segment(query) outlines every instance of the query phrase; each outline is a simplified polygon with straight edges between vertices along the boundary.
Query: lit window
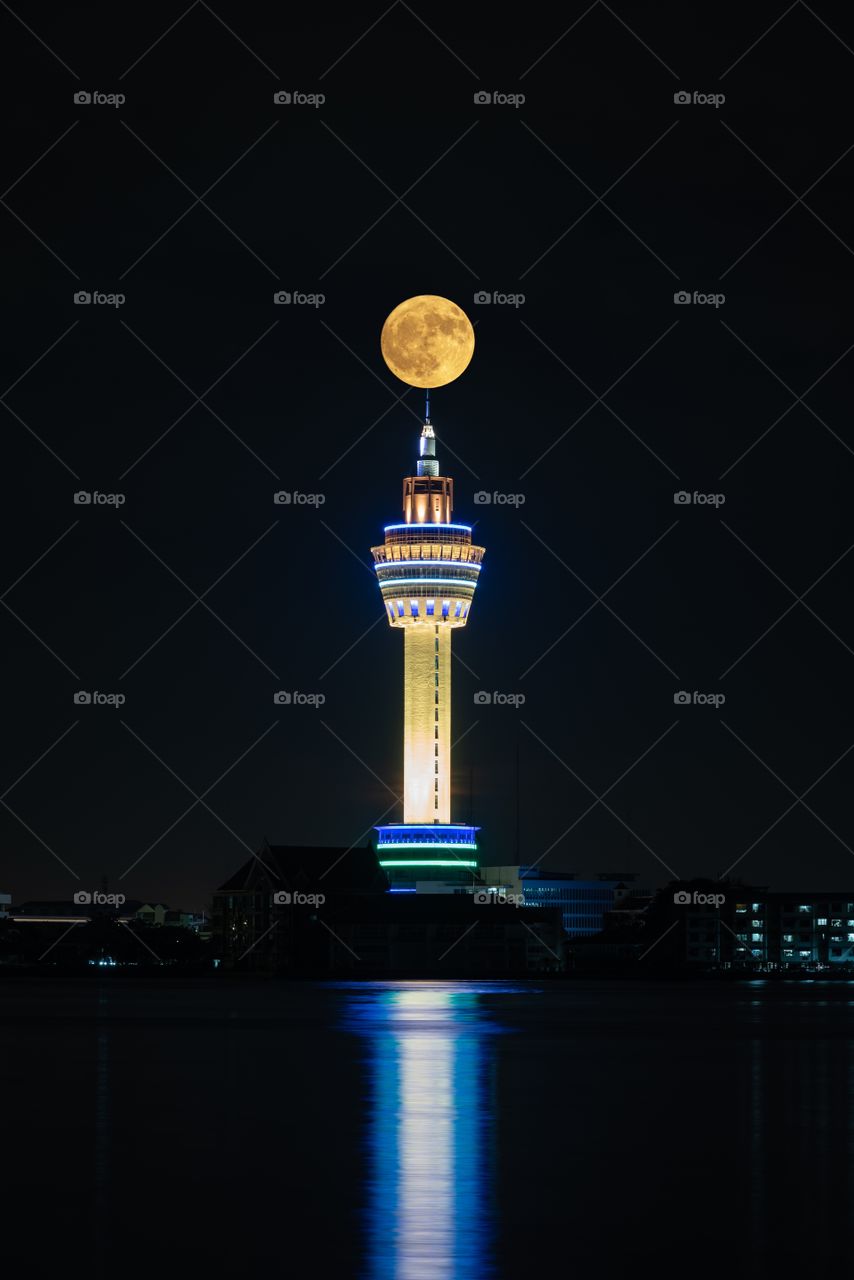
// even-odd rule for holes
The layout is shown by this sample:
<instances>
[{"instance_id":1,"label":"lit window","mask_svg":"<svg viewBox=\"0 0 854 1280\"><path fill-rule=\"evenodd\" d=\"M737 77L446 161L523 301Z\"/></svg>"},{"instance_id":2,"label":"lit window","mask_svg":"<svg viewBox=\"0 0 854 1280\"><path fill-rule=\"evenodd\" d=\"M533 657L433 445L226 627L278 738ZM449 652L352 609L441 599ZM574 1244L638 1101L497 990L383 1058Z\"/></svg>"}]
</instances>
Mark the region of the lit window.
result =
<instances>
[{"instance_id":1,"label":"lit window","mask_svg":"<svg viewBox=\"0 0 854 1280\"><path fill-rule=\"evenodd\" d=\"M811 958L811 954L812 954L810 950L801 950L799 953L800 957L805 958Z\"/></svg>"},{"instance_id":2,"label":"lit window","mask_svg":"<svg viewBox=\"0 0 854 1280\"><path fill-rule=\"evenodd\" d=\"M435 600L431 599L427 599L426 604L426 614L429 616L434 616L435 606Z\"/></svg>"},{"instance_id":3,"label":"lit window","mask_svg":"<svg viewBox=\"0 0 854 1280\"><path fill-rule=\"evenodd\" d=\"M828 918L818 918L816 922L818 926L827 926L828 922Z\"/></svg>"},{"instance_id":4,"label":"lit window","mask_svg":"<svg viewBox=\"0 0 854 1280\"><path fill-rule=\"evenodd\" d=\"M854 932L848 932L846 936L848 942L854 942Z\"/></svg>"},{"instance_id":5,"label":"lit window","mask_svg":"<svg viewBox=\"0 0 854 1280\"><path fill-rule=\"evenodd\" d=\"M735 910L737 914L741 914L746 913L748 909L746 904L736 904Z\"/></svg>"},{"instance_id":6,"label":"lit window","mask_svg":"<svg viewBox=\"0 0 854 1280\"><path fill-rule=\"evenodd\" d=\"M790 933L786 933L788 934L784 934L782 939L784 943L790 943L794 942L794 935Z\"/></svg>"},{"instance_id":7,"label":"lit window","mask_svg":"<svg viewBox=\"0 0 854 1280\"><path fill-rule=\"evenodd\" d=\"M455 617L459 618L461 613L462 607L462 603L459 601L457 601L455 611Z\"/></svg>"},{"instance_id":8,"label":"lit window","mask_svg":"<svg viewBox=\"0 0 854 1280\"><path fill-rule=\"evenodd\" d=\"M758 903L752 903L751 906L752 911L757 912L762 909L762 904Z\"/></svg>"},{"instance_id":9,"label":"lit window","mask_svg":"<svg viewBox=\"0 0 854 1280\"><path fill-rule=\"evenodd\" d=\"M784 949L782 953L784 957L789 957L789 958L793 957L793 950L789 949Z\"/></svg>"},{"instance_id":10,"label":"lit window","mask_svg":"<svg viewBox=\"0 0 854 1280\"><path fill-rule=\"evenodd\" d=\"M413 617L419 617L419 607L417 599L410 599L410 607L411 613Z\"/></svg>"},{"instance_id":11,"label":"lit window","mask_svg":"<svg viewBox=\"0 0 854 1280\"><path fill-rule=\"evenodd\" d=\"M447 618L449 613L450 603L448 600L443 600L442 605L442 614L443 618Z\"/></svg>"},{"instance_id":12,"label":"lit window","mask_svg":"<svg viewBox=\"0 0 854 1280\"><path fill-rule=\"evenodd\" d=\"M799 904L798 911L802 913L810 913L812 910L812 906L808 904Z\"/></svg>"},{"instance_id":13,"label":"lit window","mask_svg":"<svg viewBox=\"0 0 854 1280\"><path fill-rule=\"evenodd\" d=\"M831 921L831 927L836 928L842 928L842 919L838 918L832 918Z\"/></svg>"},{"instance_id":14,"label":"lit window","mask_svg":"<svg viewBox=\"0 0 854 1280\"><path fill-rule=\"evenodd\" d=\"M754 932L751 936L751 942L763 942L763 934L758 932Z\"/></svg>"},{"instance_id":15,"label":"lit window","mask_svg":"<svg viewBox=\"0 0 854 1280\"><path fill-rule=\"evenodd\" d=\"M764 923L759 919L753 919L751 922L753 928L762 928Z\"/></svg>"},{"instance_id":16,"label":"lit window","mask_svg":"<svg viewBox=\"0 0 854 1280\"><path fill-rule=\"evenodd\" d=\"M398 600L397 602L398 616L403 617L405 612L403 600Z\"/></svg>"}]
</instances>

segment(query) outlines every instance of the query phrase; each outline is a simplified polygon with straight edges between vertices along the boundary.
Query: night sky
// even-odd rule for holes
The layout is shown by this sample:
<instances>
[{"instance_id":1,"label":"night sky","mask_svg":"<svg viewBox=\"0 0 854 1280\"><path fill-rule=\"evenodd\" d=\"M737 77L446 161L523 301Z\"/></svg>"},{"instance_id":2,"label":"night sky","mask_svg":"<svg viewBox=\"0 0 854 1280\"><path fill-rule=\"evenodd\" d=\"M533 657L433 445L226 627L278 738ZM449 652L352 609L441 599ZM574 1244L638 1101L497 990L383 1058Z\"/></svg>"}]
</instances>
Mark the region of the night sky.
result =
<instances>
[{"instance_id":1,"label":"night sky","mask_svg":"<svg viewBox=\"0 0 854 1280\"><path fill-rule=\"evenodd\" d=\"M0 888L19 902L99 887L198 909L262 840L347 847L400 814L403 644L386 624L368 550L400 515L401 478L413 469L424 398L393 379L379 355L382 320L399 301L421 292L449 296L476 322L476 355L464 376L432 397L439 458L456 483L456 512L488 551L469 627L454 636L454 818L482 824L482 862L537 861L557 869L634 870L649 883L725 871L774 888L842 888L854 883L851 574L851 372L854 359L850 95L854 23L834 5L530 5L501 14L494 5L310 8L218 3L20 7L0 9L7 64L0 88L8 133L0 214L4 242L2 642L6 672L0 822ZM274 704L277 689L325 695L323 707ZM77 690L124 695L124 706L74 705ZM74 305L76 291L124 295L124 305ZM475 704L478 690L525 696L524 706ZM76 491L124 495L124 504L74 505ZM275 92L326 95L323 105L273 103ZM674 503L674 492L725 495L724 505ZM274 503L276 491L324 496L323 505ZM524 104L474 102L477 92L525 96ZM523 495L524 504L475 502L475 493ZM126 95L122 106L73 99L94 92ZM475 304L476 292L524 297L524 302ZM276 306L278 290L326 299ZM678 290L725 299L676 305ZM722 706L693 704L693 692L726 696Z\"/></svg>"}]
</instances>

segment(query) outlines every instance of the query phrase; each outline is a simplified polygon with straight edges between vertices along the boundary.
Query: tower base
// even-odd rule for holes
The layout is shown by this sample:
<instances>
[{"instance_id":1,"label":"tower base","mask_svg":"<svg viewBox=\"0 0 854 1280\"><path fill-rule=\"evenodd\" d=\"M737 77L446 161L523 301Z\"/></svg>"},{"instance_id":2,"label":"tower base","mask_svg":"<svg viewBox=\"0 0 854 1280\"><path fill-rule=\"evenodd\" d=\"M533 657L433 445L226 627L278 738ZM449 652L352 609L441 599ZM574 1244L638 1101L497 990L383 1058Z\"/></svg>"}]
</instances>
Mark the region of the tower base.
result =
<instances>
[{"instance_id":1,"label":"tower base","mask_svg":"<svg viewBox=\"0 0 854 1280\"><path fill-rule=\"evenodd\" d=\"M377 826L377 853L380 865L386 872L392 888L414 887L417 881L437 880L471 885L479 880L476 835L478 827L462 824L421 824L406 823Z\"/></svg>"}]
</instances>

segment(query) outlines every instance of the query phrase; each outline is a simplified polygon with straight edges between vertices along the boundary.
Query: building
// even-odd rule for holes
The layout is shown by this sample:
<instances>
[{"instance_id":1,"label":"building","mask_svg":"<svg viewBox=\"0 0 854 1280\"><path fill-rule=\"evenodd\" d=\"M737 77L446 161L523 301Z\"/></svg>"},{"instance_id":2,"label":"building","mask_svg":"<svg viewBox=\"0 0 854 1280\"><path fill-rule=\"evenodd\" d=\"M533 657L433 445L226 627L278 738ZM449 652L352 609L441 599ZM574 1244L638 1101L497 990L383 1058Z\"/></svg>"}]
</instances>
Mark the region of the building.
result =
<instances>
[{"instance_id":1,"label":"building","mask_svg":"<svg viewBox=\"0 0 854 1280\"><path fill-rule=\"evenodd\" d=\"M479 577L484 548L472 544L472 528L453 521L453 479L440 475L428 400L415 475L403 479L403 522L386 525L384 544L372 548L379 587L390 626L404 633L404 803L403 822L377 826L379 860L395 886L414 888L415 882L435 879L474 883L477 871L476 827L451 821L451 641L453 631L466 626Z\"/></svg>"},{"instance_id":2,"label":"building","mask_svg":"<svg viewBox=\"0 0 854 1280\"><path fill-rule=\"evenodd\" d=\"M653 939L661 935L661 944L656 944L656 962L700 967L793 972L806 969L854 971L854 890L775 892L763 886L748 886L721 881L698 880L686 883L673 882L662 891L647 914L647 930Z\"/></svg>"},{"instance_id":3,"label":"building","mask_svg":"<svg viewBox=\"0 0 854 1280\"><path fill-rule=\"evenodd\" d=\"M6 918L8 915L8 910L11 905L11 895L3 893L0 893L0 918Z\"/></svg>"},{"instance_id":4,"label":"building","mask_svg":"<svg viewBox=\"0 0 854 1280\"><path fill-rule=\"evenodd\" d=\"M629 906L633 901L643 901L648 892L637 885L637 874L629 872L579 873L567 871L554 871L537 866L481 866L480 875L485 886L523 897L524 906L555 907L561 910L564 929L571 938L591 937L603 931L606 914Z\"/></svg>"}]
</instances>

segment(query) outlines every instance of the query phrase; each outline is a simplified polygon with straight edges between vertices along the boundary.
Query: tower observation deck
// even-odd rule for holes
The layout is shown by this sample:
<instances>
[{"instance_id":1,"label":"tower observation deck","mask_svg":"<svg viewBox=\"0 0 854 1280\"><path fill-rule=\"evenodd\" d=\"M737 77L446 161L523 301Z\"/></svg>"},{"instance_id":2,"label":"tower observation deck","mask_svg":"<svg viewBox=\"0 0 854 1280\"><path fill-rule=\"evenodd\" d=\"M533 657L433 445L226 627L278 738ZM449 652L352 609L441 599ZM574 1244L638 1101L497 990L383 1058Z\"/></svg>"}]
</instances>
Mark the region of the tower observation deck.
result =
<instances>
[{"instance_id":1,"label":"tower observation deck","mask_svg":"<svg viewBox=\"0 0 854 1280\"><path fill-rule=\"evenodd\" d=\"M380 590L390 625L404 632L404 822L377 827L379 857L394 886L429 879L470 881L477 870L476 827L451 822L451 638L454 630L466 626L479 577L484 548L472 544L470 526L453 522L453 479L440 475L435 452L435 437L428 415L421 433L416 475L403 479L403 521L386 526L384 544L371 548Z\"/></svg>"}]
</instances>

